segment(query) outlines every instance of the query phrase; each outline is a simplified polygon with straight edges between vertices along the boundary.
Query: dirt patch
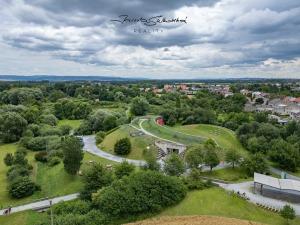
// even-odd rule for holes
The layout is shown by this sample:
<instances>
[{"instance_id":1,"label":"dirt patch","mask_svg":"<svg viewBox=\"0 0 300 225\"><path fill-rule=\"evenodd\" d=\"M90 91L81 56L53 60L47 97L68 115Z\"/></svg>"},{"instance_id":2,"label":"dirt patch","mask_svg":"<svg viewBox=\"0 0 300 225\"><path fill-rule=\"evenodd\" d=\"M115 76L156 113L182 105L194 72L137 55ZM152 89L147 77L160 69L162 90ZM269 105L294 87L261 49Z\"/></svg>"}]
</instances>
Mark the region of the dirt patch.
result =
<instances>
[{"instance_id":1,"label":"dirt patch","mask_svg":"<svg viewBox=\"0 0 300 225\"><path fill-rule=\"evenodd\" d=\"M250 221L231 218L220 217L210 216L177 216L175 217L164 217L139 221L134 223L130 223L130 225L182 225L263 225L260 223Z\"/></svg>"}]
</instances>

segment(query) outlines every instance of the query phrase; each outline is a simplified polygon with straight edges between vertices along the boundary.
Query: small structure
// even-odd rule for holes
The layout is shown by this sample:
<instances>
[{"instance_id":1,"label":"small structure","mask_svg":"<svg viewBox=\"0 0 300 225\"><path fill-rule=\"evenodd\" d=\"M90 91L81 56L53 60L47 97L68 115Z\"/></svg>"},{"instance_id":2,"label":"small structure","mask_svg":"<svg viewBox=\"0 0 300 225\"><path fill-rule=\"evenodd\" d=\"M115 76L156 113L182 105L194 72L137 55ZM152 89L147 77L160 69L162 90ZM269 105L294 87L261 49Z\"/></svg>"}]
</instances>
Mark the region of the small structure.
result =
<instances>
[{"instance_id":1,"label":"small structure","mask_svg":"<svg viewBox=\"0 0 300 225\"><path fill-rule=\"evenodd\" d=\"M165 125L164 121L162 117L158 117L157 119L156 117L156 122L157 124L162 126Z\"/></svg>"},{"instance_id":2,"label":"small structure","mask_svg":"<svg viewBox=\"0 0 300 225\"><path fill-rule=\"evenodd\" d=\"M170 154L175 153L181 156L183 156L186 149L186 146L182 144L180 144L164 141L155 141L155 145L159 150L159 158L163 157Z\"/></svg>"},{"instance_id":3,"label":"small structure","mask_svg":"<svg viewBox=\"0 0 300 225\"><path fill-rule=\"evenodd\" d=\"M265 175L257 173L254 173L254 192L258 192L262 195L269 197L283 200L298 203L300 203L300 181L291 179L280 179Z\"/></svg>"}]
</instances>

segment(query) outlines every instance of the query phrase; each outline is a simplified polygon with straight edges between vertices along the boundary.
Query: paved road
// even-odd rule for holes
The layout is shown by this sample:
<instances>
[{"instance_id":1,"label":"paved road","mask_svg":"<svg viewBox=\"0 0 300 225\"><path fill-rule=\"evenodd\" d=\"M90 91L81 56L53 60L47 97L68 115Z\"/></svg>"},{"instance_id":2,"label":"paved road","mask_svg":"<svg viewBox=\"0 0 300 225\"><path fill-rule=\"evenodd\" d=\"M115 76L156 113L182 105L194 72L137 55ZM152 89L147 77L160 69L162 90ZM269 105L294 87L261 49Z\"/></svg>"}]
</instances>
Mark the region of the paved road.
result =
<instances>
[{"instance_id":1,"label":"paved road","mask_svg":"<svg viewBox=\"0 0 300 225\"><path fill-rule=\"evenodd\" d=\"M119 163L125 160L128 162L137 166L141 166L145 165L145 161L141 160L137 160L129 159L111 154L106 152L102 150L97 147L95 137L94 135L89 135L91 136L83 136L84 150L98 156L112 161L119 162Z\"/></svg>"},{"instance_id":2,"label":"paved road","mask_svg":"<svg viewBox=\"0 0 300 225\"><path fill-rule=\"evenodd\" d=\"M272 167L270 167L270 171L273 173L278 175L281 176L282 172L284 172L286 176L286 179L292 179L300 181L300 177L299 177L289 174L282 170Z\"/></svg>"},{"instance_id":3,"label":"paved road","mask_svg":"<svg viewBox=\"0 0 300 225\"><path fill-rule=\"evenodd\" d=\"M73 194L57 197L50 199L31 203L19 206L14 207L11 209L11 213L14 213L27 210L31 210L32 209L46 207L50 205L50 204L49 200L52 200L52 204L56 204L62 201L69 201L78 198L79 194L78 193L74 193L76 194ZM5 209L1 210L0 211L0 216L3 216L4 214Z\"/></svg>"},{"instance_id":4,"label":"paved road","mask_svg":"<svg viewBox=\"0 0 300 225\"><path fill-rule=\"evenodd\" d=\"M231 191L243 193L245 193L248 198L250 198L250 200L249 201L255 204L258 203L263 205L266 206L278 209L278 210L282 209L284 205L288 204L292 206L295 210L296 215L300 215L300 204L291 203L284 201L271 198L263 196L257 193L255 195L253 192L253 181L247 181L247 182L232 184L228 184L218 183L218 185L226 190Z\"/></svg>"}]
</instances>

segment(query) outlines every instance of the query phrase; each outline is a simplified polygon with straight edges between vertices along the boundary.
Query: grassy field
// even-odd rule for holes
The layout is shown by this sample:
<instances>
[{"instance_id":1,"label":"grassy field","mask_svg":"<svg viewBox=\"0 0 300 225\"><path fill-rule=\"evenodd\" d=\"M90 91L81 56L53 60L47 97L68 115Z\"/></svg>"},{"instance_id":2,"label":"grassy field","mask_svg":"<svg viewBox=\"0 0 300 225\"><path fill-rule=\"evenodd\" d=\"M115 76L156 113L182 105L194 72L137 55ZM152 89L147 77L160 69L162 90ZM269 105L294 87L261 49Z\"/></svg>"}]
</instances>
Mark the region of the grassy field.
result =
<instances>
[{"instance_id":1,"label":"grassy field","mask_svg":"<svg viewBox=\"0 0 300 225\"><path fill-rule=\"evenodd\" d=\"M214 140L218 145L226 150L230 149L234 149L240 152L241 154L246 155L247 153L245 149L244 149L233 131L229 130L229 129L218 126L203 124L198 124L194 125L176 126L172 128L171 129L188 134L193 135L194 135L206 138L210 138Z\"/></svg>"},{"instance_id":2,"label":"grassy field","mask_svg":"<svg viewBox=\"0 0 300 225\"><path fill-rule=\"evenodd\" d=\"M69 120L65 119L63 120L59 120L58 122L58 126L67 125L71 126L73 130L74 129L77 129L80 125L82 121L83 120Z\"/></svg>"},{"instance_id":3,"label":"grassy field","mask_svg":"<svg viewBox=\"0 0 300 225\"><path fill-rule=\"evenodd\" d=\"M205 138L192 136L191 135L187 135L183 133L177 132L174 130L167 127L161 126L156 124L154 117L141 123L141 126L147 131L159 137L169 140L185 144L187 145L198 144L204 141Z\"/></svg>"},{"instance_id":4,"label":"grassy field","mask_svg":"<svg viewBox=\"0 0 300 225\"><path fill-rule=\"evenodd\" d=\"M247 176L247 174L240 168L227 168L223 169L210 171L204 172L203 171L201 175L206 177L219 179L224 180L230 182L243 182L249 180L253 179L252 178Z\"/></svg>"},{"instance_id":5,"label":"grassy field","mask_svg":"<svg viewBox=\"0 0 300 225\"><path fill-rule=\"evenodd\" d=\"M34 225L38 222L42 220L42 218L46 217L48 215L45 213L40 213L32 211L24 211L26 212L21 212L12 214L8 216L0 216L0 224L3 225Z\"/></svg>"},{"instance_id":6,"label":"grassy field","mask_svg":"<svg viewBox=\"0 0 300 225\"><path fill-rule=\"evenodd\" d=\"M16 152L17 144L3 144L5 145L0 145L0 208L9 205L13 205L21 203L30 201L34 198L30 197L32 196L21 199L11 199L9 196L7 189L7 185L6 174L9 168L4 164L3 160L6 154L8 153L12 153ZM34 161L34 153L32 152L28 152L27 157L29 163L33 165L33 171L31 175L33 179L35 179L37 172L36 162L35 164Z\"/></svg>"},{"instance_id":7,"label":"grassy field","mask_svg":"<svg viewBox=\"0 0 300 225\"><path fill-rule=\"evenodd\" d=\"M146 135L132 137L130 134L131 132L135 132L137 131L133 128L127 125L124 125L120 127L120 128L106 136L102 143L100 144L100 148L105 151L110 152L108 153L114 154L114 145L116 141L122 138L128 137L130 139L132 147L131 152L125 157L132 159L144 159L144 151L146 150L147 146L149 146L151 151L155 151L156 154L156 149L154 146L154 138L150 136Z\"/></svg>"},{"instance_id":8,"label":"grassy field","mask_svg":"<svg viewBox=\"0 0 300 225\"><path fill-rule=\"evenodd\" d=\"M50 167L34 160L34 152L28 152L27 157L30 163L34 168L32 172L31 176L34 181L41 186L41 191L35 193L31 196L25 198L19 199L14 199L10 197L7 191L7 185L6 174L8 167L3 163L3 159L7 153L14 153L16 149L17 145L15 144L9 144L5 145L0 145L0 161L1 159L0 168L0 208L6 207L10 205L18 205L27 203L41 198L59 196L74 193L80 191L82 185L82 181L80 176L72 176L66 173L63 167L63 162L53 167ZM89 163L89 161L93 161L101 163L104 165L113 165L116 163L109 160L104 159L93 155L89 153L85 153L81 169L84 169Z\"/></svg>"},{"instance_id":9,"label":"grassy field","mask_svg":"<svg viewBox=\"0 0 300 225\"><path fill-rule=\"evenodd\" d=\"M272 225L282 225L286 223L280 216L280 215L260 208L255 205L248 202L235 196L233 196L223 190L218 188L205 189L207 190L189 192L186 198L182 202L175 206L167 209L158 215L161 216L171 216L194 215L211 215L227 217L261 222ZM300 224L300 218L290 223L291 224Z\"/></svg>"}]
</instances>

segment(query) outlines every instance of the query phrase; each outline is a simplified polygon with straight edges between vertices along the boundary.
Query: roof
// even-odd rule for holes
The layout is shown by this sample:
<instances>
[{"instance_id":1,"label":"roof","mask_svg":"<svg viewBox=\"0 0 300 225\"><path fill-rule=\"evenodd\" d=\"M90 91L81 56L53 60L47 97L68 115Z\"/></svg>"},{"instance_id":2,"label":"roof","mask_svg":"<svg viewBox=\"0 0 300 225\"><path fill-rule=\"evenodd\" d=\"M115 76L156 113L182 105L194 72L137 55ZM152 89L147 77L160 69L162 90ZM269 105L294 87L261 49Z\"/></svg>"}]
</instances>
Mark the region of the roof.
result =
<instances>
[{"instance_id":1,"label":"roof","mask_svg":"<svg viewBox=\"0 0 300 225\"><path fill-rule=\"evenodd\" d=\"M262 184L273 187L278 189L285 190L292 190L299 191L300 193L300 181L296 180L288 179L280 179L265 175L257 173L254 173L254 182Z\"/></svg>"}]
</instances>

